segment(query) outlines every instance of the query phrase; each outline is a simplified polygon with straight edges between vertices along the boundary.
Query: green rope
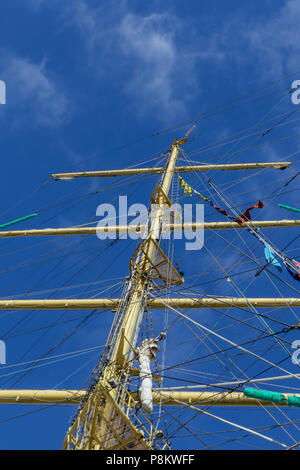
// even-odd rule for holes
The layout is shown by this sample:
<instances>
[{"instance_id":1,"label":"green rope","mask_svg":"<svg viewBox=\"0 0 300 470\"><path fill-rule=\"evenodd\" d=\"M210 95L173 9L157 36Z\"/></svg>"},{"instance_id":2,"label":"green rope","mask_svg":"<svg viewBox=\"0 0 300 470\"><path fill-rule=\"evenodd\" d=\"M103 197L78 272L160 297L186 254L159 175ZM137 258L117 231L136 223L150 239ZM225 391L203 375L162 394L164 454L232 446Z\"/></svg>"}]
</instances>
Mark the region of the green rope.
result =
<instances>
[{"instance_id":1,"label":"green rope","mask_svg":"<svg viewBox=\"0 0 300 470\"><path fill-rule=\"evenodd\" d=\"M37 216L37 214L35 213L28 215L21 218L16 219L6 223L0 225L0 229L4 228L6 227L20 222L31 218Z\"/></svg>"},{"instance_id":2,"label":"green rope","mask_svg":"<svg viewBox=\"0 0 300 470\"><path fill-rule=\"evenodd\" d=\"M260 390L252 388L246 387L243 392L246 397L254 398L260 400L272 402L282 404L286 402L288 406L295 406L300 407L300 397L294 395L286 397L284 394L276 392L272 392L264 390Z\"/></svg>"},{"instance_id":3,"label":"green rope","mask_svg":"<svg viewBox=\"0 0 300 470\"><path fill-rule=\"evenodd\" d=\"M296 396L290 396L289 398L288 396L287 402L288 406L295 406L300 407L300 397Z\"/></svg>"},{"instance_id":4,"label":"green rope","mask_svg":"<svg viewBox=\"0 0 300 470\"><path fill-rule=\"evenodd\" d=\"M286 397L282 394L277 392L273 392L251 388L248 387L244 389L244 395L248 397L254 398L265 401L269 401L277 403L284 403Z\"/></svg>"},{"instance_id":5,"label":"green rope","mask_svg":"<svg viewBox=\"0 0 300 470\"><path fill-rule=\"evenodd\" d=\"M282 204L279 204L279 207L289 210L296 212L300 212L300 209L293 208L293 207Z\"/></svg>"}]
</instances>

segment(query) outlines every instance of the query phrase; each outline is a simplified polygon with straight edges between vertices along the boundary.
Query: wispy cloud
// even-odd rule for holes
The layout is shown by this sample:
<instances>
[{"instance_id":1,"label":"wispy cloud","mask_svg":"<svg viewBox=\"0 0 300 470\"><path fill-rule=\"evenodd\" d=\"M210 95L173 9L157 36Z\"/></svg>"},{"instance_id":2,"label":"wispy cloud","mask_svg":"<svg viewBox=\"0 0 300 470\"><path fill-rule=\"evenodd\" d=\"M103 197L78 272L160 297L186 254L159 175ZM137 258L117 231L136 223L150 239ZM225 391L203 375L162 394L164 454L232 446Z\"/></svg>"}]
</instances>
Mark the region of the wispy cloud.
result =
<instances>
[{"instance_id":1,"label":"wispy cloud","mask_svg":"<svg viewBox=\"0 0 300 470\"><path fill-rule=\"evenodd\" d=\"M85 42L89 56L89 65L97 76L108 74L116 79L120 85L121 91L131 98L139 115L151 112L163 119L172 119L176 114L185 112L190 100L201 93L201 86L196 71L197 65L202 61L212 60L218 61L223 59L223 55L215 47L214 41L207 40L203 51L197 43L197 48L183 40L184 28L181 19L173 14L163 12L146 15L136 14L128 7L126 2L121 2L115 10L112 6L109 12L103 10L103 8L91 9L84 0L76 0L66 9L65 22L68 26L76 26L80 31Z\"/></svg>"},{"instance_id":2,"label":"wispy cloud","mask_svg":"<svg viewBox=\"0 0 300 470\"><path fill-rule=\"evenodd\" d=\"M191 88L197 88L195 78L193 74L193 57L186 58L189 54L185 51L181 51L175 40L175 33L171 32L168 15L162 14L155 14L142 18L132 14L128 14L122 20L118 29L122 53L133 66L133 73L129 82L124 89L137 97L139 105L144 109L143 102L147 108L159 108L167 112L173 108L175 112L184 112L184 103L187 98L187 90ZM189 73L180 73L183 61L186 67L188 63ZM176 21L174 25L176 31Z\"/></svg>"},{"instance_id":3,"label":"wispy cloud","mask_svg":"<svg viewBox=\"0 0 300 470\"><path fill-rule=\"evenodd\" d=\"M47 68L45 61L39 63L35 63L26 58L17 56L11 53L5 52L0 63L1 77L5 80L7 87L7 109L15 126L23 125L48 126L52 127L60 124L66 119L69 114L70 107L64 91L60 85L58 79L51 75Z\"/></svg>"},{"instance_id":4,"label":"wispy cloud","mask_svg":"<svg viewBox=\"0 0 300 470\"><path fill-rule=\"evenodd\" d=\"M237 74L236 85L261 80L265 82L271 75L276 78L288 71L294 71L298 66L297 62L300 50L298 26L300 22L300 4L298 0L287 0L281 8L275 8L260 19L245 17L241 9L237 12L218 29L211 18L201 23L209 33L203 34L201 28L192 16L185 20L161 7L149 14L137 13L127 0L104 2L99 6L93 8L88 0L74 0L60 9L59 17L62 14L64 27L76 28L80 33L86 48L86 54L82 54L82 69L87 71L91 77L107 80L112 83L118 83L120 92L130 97L138 115L152 115L166 121L190 111L191 105L201 94L208 79L203 70L210 69L215 70L215 85L218 81L218 72L232 81L233 69ZM31 0L32 4L40 5L42 0ZM59 5L57 1L53 0L52 5Z\"/></svg>"},{"instance_id":5,"label":"wispy cloud","mask_svg":"<svg viewBox=\"0 0 300 470\"><path fill-rule=\"evenodd\" d=\"M276 71L277 75L285 70L295 71L299 66L299 54L300 50L299 35L300 11L300 4L298 0L288 0L280 10L275 12L266 23L257 25L248 32L251 46L255 48L259 53L260 59L268 71L270 64L272 67L272 71Z\"/></svg>"},{"instance_id":6,"label":"wispy cloud","mask_svg":"<svg viewBox=\"0 0 300 470\"><path fill-rule=\"evenodd\" d=\"M242 13L234 15L231 20L224 24L223 30L218 32L220 37L222 37L222 48L227 52L227 59L233 60L238 69L240 78L245 72L249 75L245 79L249 82L253 73L259 77L264 81L272 76L278 78L282 75L299 69L298 59L300 50L299 34L300 12L300 4L298 0L286 0L281 8L276 7L272 9L271 13L265 15L260 18L245 17ZM252 64L252 68L248 66Z\"/></svg>"}]
</instances>

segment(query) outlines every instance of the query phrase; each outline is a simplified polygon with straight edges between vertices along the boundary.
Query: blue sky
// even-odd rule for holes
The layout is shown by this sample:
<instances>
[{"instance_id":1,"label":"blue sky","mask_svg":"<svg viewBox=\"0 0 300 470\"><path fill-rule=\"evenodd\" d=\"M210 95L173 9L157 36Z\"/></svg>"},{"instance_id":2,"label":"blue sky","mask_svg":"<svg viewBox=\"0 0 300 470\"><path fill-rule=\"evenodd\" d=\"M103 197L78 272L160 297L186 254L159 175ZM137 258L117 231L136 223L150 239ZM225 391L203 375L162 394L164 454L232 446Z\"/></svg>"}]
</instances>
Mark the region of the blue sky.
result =
<instances>
[{"instance_id":1,"label":"blue sky","mask_svg":"<svg viewBox=\"0 0 300 470\"><path fill-rule=\"evenodd\" d=\"M166 150L175 137L182 137L192 124L197 125L185 150L190 159L202 162L240 162L284 160L299 149L297 114L288 117L289 123L271 131L266 143L276 140L274 144L259 146L247 152L233 154L240 148L257 144L257 135L236 143L231 135L278 115L296 111L288 93L293 79L300 79L299 52L300 3L296 0L237 2L232 0L141 2L137 1L47 0L12 0L1 5L0 26L0 77L7 85L7 105L0 105L1 147L1 223L36 211L39 216L22 224L22 228L64 227L95 222L96 205L113 200L121 190L133 202L147 202L156 178L148 177L117 187L109 187L122 181L81 180L69 182L48 182L51 172L123 168L156 158ZM106 295L105 288L122 281L128 273L128 261L135 247L135 241L120 241L113 248L95 238L53 239L45 238L0 240L2 297L52 297ZM39 358L57 344L86 316L87 312L2 312L1 337L7 341L7 365ZM2 406L0 424L2 449L60 449L69 420L76 410L71 407L56 407L18 418L14 416L37 409L26 406ZM12 383L21 375L1 376L14 370L0 366L0 388L80 388L100 355L96 349L86 355L38 368L16 385ZM294 174L273 170L240 182L245 174L209 174L236 206L244 207L276 190ZM55 355L103 345L111 322L111 312L97 315L50 354ZM278 202L299 205L296 179L288 188L294 190L283 199L268 199L263 214L257 212L255 217L266 219L290 217L278 209ZM232 249L222 252L223 241L212 235L206 243L232 275L241 255ZM275 285L262 276L252 284L247 274L238 279L251 296L279 296ZM211 259L207 251L200 256L187 255L179 243L178 260L187 277L201 272L201 262L206 266ZM283 232L273 229L267 235L281 248L296 236L294 228ZM205 294L237 295L226 282L201 288ZM207 431L220 424L204 418L194 422ZM258 258L263 257L255 240L243 236ZM219 318L218 313L206 311L206 324L212 326ZM241 410L244 422L254 425L258 421L246 410ZM220 275L220 268L214 264L205 276L208 280ZM228 137L226 146L213 147L206 151L200 148ZM206 211L206 220L224 220L209 207ZM223 415L239 421L238 410L222 410ZM170 361L176 363L182 355L181 349L173 348ZM193 343L187 353L192 357L203 350ZM281 284L279 290L289 297L299 295ZM203 189L206 185L191 174L189 182ZM236 341L241 335L237 323L229 336ZM223 103L243 105L217 113ZM183 437L179 445L174 439L174 448L191 446ZM154 326L158 333L163 318L155 317ZM199 119L206 110L212 110L210 117ZM75 285L79 287L60 291L54 289ZM297 285L284 272L283 279ZM221 234L232 240L236 234ZM245 259L245 269L254 267ZM261 423L267 423L267 418L261 413ZM54 320L60 324L47 330ZM288 312L290 322L296 312ZM98 282L94 287L82 284ZM51 293L37 293L51 288ZM179 337L176 331L173 347ZM269 123L259 129L269 129ZM293 254L297 258L296 242Z\"/></svg>"}]
</instances>

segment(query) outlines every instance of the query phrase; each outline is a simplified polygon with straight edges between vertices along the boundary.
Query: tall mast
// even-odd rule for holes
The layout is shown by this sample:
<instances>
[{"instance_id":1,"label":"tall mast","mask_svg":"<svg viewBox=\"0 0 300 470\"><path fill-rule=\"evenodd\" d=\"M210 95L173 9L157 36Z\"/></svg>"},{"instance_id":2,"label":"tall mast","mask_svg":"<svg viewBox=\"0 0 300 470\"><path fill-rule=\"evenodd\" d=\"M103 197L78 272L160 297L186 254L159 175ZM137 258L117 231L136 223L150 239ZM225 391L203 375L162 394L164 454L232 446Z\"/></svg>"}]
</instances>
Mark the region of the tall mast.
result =
<instances>
[{"instance_id":1,"label":"tall mast","mask_svg":"<svg viewBox=\"0 0 300 470\"><path fill-rule=\"evenodd\" d=\"M182 141L178 142L176 140L171 147L168 161L165 170L162 184L156 188L151 202L157 206L151 221L150 226L149 234L143 246L142 251L140 248L136 254L139 260L131 276L131 280L133 287L133 294L128 304L123 322L122 323L120 333L111 356L111 361L114 362L120 359L120 355L126 357L129 351L136 346L136 342L139 328L144 311L144 301L146 293L145 291L149 283L149 269L151 269L151 264L156 246L156 242L159 238L162 219L168 196L170 186L174 172L179 146ZM119 346L121 341L123 341L122 347Z\"/></svg>"},{"instance_id":2,"label":"tall mast","mask_svg":"<svg viewBox=\"0 0 300 470\"><path fill-rule=\"evenodd\" d=\"M183 280L159 246L161 231L171 232L186 230L212 230L279 227L293 227L300 226L300 220L251 221L243 226L236 222L180 223L167 223L162 227L165 208L172 206L168 196L174 173L215 170L251 170L259 168L271 168L283 169L289 166L292 162L278 162L214 165L175 166L181 143L188 141L186 137L179 141L175 140L170 149L167 163L164 168L146 168L58 174L51 175L55 179L67 180L82 177L110 177L133 174L160 174L162 179L151 195L151 210L147 225L132 226L80 227L10 231L1 232L0 237L75 235L103 233L145 233L130 261L131 274L124 286L122 296L116 299L46 299L0 300L0 309L107 309L116 311L104 353L94 371L94 377L88 390L0 390L0 403L38 403L45 402L71 404L80 403L77 414L67 433L64 443L65 449L160 449L166 449L170 446L164 439L162 432L156 429L142 407L143 403L140 395L132 385L133 377L140 375L143 383L141 371L133 367L134 360L139 359L140 365L140 353L144 343L138 345L140 328L144 313L147 308L156 309L168 308L175 311L179 308L213 308L222 309L230 307L248 309L250 305L258 308L290 306L300 307L300 300L296 298L266 298L204 297L162 298L148 295L156 290L160 292L166 287L181 284ZM258 401L253 398L246 397L240 392L225 393L221 396L214 392L169 390L163 389L159 393L153 389L153 403L167 406L204 405L258 406ZM145 341L154 344L159 338L150 338ZM281 372L288 373L284 368L277 366ZM265 401L265 407L274 403ZM281 406L288 406L285 400ZM261 359L271 364L267 359ZM153 380L160 380L157 376Z\"/></svg>"},{"instance_id":3,"label":"tall mast","mask_svg":"<svg viewBox=\"0 0 300 470\"><path fill-rule=\"evenodd\" d=\"M134 428L128 419L130 412L137 416L135 407L137 403L126 387L131 375L137 375L137 371L132 366L133 359L136 358L136 348L140 327L147 301L147 293L152 281L160 281L165 286L171 284L184 282L159 247L159 241L164 211L170 204L168 196L180 145L187 141L186 137L179 141L175 140L169 151L169 156L160 184L154 189L151 199L151 208L148 233L144 242L138 247L131 260L131 274L109 336L106 348L106 355L100 364L99 376L77 417L67 436L65 448L97 449L126 448L130 444L132 448L152 448L154 441L153 428L145 414L142 419L149 429L147 435L138 428ZM159 266L164 266L164 274L160 272L158 265L159 258ZM168 443L162 442L159 448L165 448ZM166 270L172 272L171 276L165 274ZM123 435L118 434L123 427Z\"/></svg>"}]
</instances>

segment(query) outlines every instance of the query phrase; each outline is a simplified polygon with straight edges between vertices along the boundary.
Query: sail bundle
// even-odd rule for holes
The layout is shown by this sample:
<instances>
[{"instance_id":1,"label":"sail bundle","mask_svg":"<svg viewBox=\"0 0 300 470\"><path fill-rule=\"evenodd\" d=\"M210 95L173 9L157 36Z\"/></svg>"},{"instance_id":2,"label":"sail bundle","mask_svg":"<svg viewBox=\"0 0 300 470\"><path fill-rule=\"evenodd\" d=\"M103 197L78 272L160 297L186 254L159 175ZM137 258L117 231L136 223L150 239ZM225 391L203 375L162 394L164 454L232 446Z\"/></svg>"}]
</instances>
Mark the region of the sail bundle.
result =
<instances>
[{"instance_id":1,"label":"sail bundle","mask_svg":"<svg viewBox=\"0 0 300 470\"><path fill-rule=\"evenodd\" d=\"M152 378L150 362L155 360L158 348L157 339L145 339L142 344L137 350L140 369L141 386L140 387L140 398L143 409L148 413L151 414L153 410Z\"/></svg>"}]
</instances>

